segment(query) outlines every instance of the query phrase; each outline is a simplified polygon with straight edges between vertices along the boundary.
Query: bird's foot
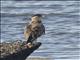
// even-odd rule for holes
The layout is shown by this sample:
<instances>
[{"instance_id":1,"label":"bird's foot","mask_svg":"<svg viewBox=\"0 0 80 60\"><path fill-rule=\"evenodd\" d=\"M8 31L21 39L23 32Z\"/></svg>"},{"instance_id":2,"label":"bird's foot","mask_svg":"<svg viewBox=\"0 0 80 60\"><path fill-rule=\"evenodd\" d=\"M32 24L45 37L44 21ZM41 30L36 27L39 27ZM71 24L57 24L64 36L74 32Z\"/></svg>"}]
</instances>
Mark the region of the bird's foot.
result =
<instances>
[{"instance_id":1,"label":"bird's foot","mask_svg":"<svg viewBox=\"0 0 80 60\"><path fill-rule=\"evenodd\" d=\"M34 47L33 46L33 44L29 43L28 42L25 46L25 47L30 48Z\"/></svg>"}]
</instances>

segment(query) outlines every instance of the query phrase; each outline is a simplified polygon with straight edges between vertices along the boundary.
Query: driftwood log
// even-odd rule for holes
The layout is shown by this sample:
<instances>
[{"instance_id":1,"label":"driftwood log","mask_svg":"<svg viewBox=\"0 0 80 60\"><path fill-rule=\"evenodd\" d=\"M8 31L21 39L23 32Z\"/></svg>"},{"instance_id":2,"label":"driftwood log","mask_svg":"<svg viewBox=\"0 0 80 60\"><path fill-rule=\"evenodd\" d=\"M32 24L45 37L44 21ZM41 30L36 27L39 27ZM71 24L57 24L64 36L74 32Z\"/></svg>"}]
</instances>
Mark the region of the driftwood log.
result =
<instances>
[{"instance_id":1,"label":"driftwood log","mask_svg":"<svg viewBox=\"0 0 80 60\"><path fill-rule=\"evenodd\" d=\"M0 58L0 60L24 60L33 52L40 47L41 43L39 42L38 42L31 48L27 48L20 51L16 53L11 54L2 58Z\"/></svg>"}]
</instances>

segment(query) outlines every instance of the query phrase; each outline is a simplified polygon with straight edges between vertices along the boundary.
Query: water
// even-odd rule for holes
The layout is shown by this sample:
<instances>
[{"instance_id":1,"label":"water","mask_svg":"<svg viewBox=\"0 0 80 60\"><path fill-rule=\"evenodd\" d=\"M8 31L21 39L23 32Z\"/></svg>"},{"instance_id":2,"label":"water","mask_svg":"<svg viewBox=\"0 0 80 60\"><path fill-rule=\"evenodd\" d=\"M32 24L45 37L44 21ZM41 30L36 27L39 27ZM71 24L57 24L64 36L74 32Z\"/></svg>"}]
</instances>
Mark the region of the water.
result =
<instances>
[{"instance_id":1,"label":"water","mask_svg":"<svg viewBox=\"0 0 80 60\"><path fill-rule=\"evenodd\" d=\"M80 11L79 13L80 7L79 8L80 4L80 1L1 1L1 9L2 7L1 12L2 13L1 20L1 42L6 41L21 40L25 40L23 35L24 27L25 26L27 22L29 22L32 15L38 13L42 14L44 17L43 16L42 20L46 28L46 34L42 36L39 39L38 37L38 41L42 42L42 44L40 48L33 53L32 53L27 60L79 60L80 54L79 56L80 50L79 52L80 48L80 38L79 40L80 36L79 37L80 29Z\"/></svg>"}]
</instances>

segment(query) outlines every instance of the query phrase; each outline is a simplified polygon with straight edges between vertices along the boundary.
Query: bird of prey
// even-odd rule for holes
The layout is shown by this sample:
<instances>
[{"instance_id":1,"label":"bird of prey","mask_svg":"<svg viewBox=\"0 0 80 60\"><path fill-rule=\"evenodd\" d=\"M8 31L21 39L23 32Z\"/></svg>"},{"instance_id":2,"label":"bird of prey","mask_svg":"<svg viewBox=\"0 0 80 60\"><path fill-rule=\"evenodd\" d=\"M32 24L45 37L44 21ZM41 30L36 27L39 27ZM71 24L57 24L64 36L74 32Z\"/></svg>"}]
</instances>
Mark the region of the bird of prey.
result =
<instances>
[{"instance_id":1,"label":"bird of prey","mask_svg":"<svg viewBox=\"0 0 80 60\"><path fill-rule=\"evenodd\" d=\"M45 28L41 20L42 16L41 14L36 14L32 16L31 21L26 27L24 31L24 35L27 41L27 44L32 46L32 45L36 43L38 37L39 37L44 34L45 34Z\"/></svg>"}]
</instances>

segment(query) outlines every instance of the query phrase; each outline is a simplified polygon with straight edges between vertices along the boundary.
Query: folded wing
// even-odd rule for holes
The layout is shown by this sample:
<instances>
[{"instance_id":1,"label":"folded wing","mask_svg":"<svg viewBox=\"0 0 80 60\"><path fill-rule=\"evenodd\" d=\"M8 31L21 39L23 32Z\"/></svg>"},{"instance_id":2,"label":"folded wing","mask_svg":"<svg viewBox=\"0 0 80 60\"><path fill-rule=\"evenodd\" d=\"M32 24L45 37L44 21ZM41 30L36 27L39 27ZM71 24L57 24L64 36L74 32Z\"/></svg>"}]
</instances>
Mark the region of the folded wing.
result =
<instances>
[{"instance_id":1,"label":"folded wing","mask_svg":"<svg viewBox=\"0 0 80 60\"><path fill-rule=\"evenodd\" d=\"M45 28L43 24L39 25L38 25L32 28L32 26L30 25L28 25L25 32L24 33L24 34L27 39L27 43L30 42L32 42L42 35L45 34Z\"/></svg>"}]
</instances>

